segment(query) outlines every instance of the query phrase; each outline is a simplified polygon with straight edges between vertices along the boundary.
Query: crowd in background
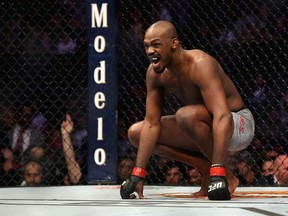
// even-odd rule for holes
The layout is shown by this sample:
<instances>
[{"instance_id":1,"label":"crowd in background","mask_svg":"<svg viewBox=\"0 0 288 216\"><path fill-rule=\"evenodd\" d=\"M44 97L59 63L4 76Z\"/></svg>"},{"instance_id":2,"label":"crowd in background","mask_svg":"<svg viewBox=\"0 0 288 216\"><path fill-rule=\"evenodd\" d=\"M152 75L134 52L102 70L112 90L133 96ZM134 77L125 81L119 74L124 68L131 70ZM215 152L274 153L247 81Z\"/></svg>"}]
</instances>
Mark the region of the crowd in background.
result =
<instances>
[{"instance_id":1,"label":"crowd in background","mask_svg":"<svg viewBox=\"0 0 288 216\"><path fill-rule=\"evenodd\" d=\"M211 5L209 1L161 0L152 1L128 0L119 0L117 4L117 66L119 99L118 104L118 154L117 183L120 183L131 174L137 150L131 146L127 137L127 130L130 125L144 117L145 95L145 71L149 62L144 53L143 40L145 29L156 20L168 20L175 23L184 47L204 49L220 61L227 73L237 85L247 105L254 113L256 124L256 132L254 140L248 148L240 152L230 152L227 159L229 165L240 180L240 185L288 185L288 177L286 172L288 165L288 90L286 82L288 78L287 63L287 44L288 6L286 1L261 0L257 1L245 0L221 2L215 1ZM85 1L59 0L42 3L29 4L29 0L24 1L9 1L2 5L0 43L2 68L0 106L0 149L0 186L21 186L86 184L87 164L86 158L87 144L86 94L87 90L87 54L85 14ZM201 174L194 168L181 163L153 155L149 163L147 184L179 185L201 185ZM168 93L164 112L172 113L182 104Z\"/></svg>"},{"instance_id":2,"label":"crowd in background","mask_svg":"<svg viewBox=\"0 0 288 216\"><path fill-rule=\"evenodd\" d=\"M144 2L138 1L123 1L118 14L119 25L118 50L119 54L118 68L120 72L119 87L124 90L119 101L121 123L127 121L126 125L134 121L142 120L144 118L143 107L145 103L145 68L140 66L149 64L144 52L143 41L145 30L152 22L159 20L166 20L174 22L184 47L202 49L217 58L239 89L246 104L253 112L256 123L256 132L254 140L246 150L239 152L230 152L228 159L229 165L240 180L240 185L288 185L288 183L282 184L280 179L287 179L286 171L287 167L288 141L288 106L287 102L288 88L285 80L288 80L287 61L287 55L284 50L287 49L287 28L288 24L287 1L251 1L247 0L237 1L214 2L207 4L207 1L189 1L181 0L175 1L159 0L154 2L148 1ZM170 175L179 176L176 185L188 183L187 173L192 168L177 162L177 170L170 160L153 156L150 160L148 184L167 184ZM182 103L167 93L166 105L164 111L168 114L174 113ZM128 109L131 105L139 109ZM131 78L127 87L127 77ZM132 158L135 158L135 152L132 152ZM129 95L124 91L129 89ZM280 163L283 167L278 168ZM166 169L168 165L171 169Z\"/></svg>"}]
</instances>

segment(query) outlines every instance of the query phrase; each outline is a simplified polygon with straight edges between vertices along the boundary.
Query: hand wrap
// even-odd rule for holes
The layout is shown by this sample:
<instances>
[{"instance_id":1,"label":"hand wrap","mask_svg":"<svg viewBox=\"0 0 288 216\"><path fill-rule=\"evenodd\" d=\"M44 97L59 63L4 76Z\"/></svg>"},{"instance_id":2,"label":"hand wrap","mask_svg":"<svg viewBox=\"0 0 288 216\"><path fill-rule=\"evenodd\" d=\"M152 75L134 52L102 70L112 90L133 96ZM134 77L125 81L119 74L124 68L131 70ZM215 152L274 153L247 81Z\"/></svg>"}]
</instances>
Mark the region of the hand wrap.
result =
<instances>
[{"instance_id":1,"label":"hand wrap","mask_svg":"<svg viewBox=\"0 0 288 216\"><path fill-rule=\"evenodd\" d=\"M146 176L147 173L145 169L138 167L134 167L130 178L124 181L121 186L120 190L120 194L122 198L123 199L127 199L134 198L135 196L135 194L133 198L133 194L135 191L136 187L139 182L144 180Z\"/></svg>"},{"instance_id":2,"label":"hand wrap","mask_svg":"<svg viewBox=\"0 0 288 216\"><path fill-rule=\"evenodd\" d=\"M230 200L231 198L230 193L228 189L228 183L226 177L226 173L225 166L221 164L213 164L210 169L210 182L208 186L208 198L211 200Z\"/></svg>"}]
</instances>

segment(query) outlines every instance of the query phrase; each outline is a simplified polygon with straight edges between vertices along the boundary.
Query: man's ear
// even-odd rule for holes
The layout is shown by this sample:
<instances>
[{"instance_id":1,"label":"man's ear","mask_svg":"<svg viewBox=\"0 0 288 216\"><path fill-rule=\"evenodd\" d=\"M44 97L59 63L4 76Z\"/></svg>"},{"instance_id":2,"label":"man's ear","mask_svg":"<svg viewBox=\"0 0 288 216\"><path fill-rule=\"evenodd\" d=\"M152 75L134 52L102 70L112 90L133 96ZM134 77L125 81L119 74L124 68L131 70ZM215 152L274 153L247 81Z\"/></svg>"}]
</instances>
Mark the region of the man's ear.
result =
<instances>
[{"instance_id":1,"label":"man's ear","mask_svg":"<svg viewBox=\"0 0 288 216\"><path fill-rule=\"evenodd\" d=\"M176 49L179 45L180 42L178 38L173 38L172 41L172 49Z\"/></svg>"}]
</instances>

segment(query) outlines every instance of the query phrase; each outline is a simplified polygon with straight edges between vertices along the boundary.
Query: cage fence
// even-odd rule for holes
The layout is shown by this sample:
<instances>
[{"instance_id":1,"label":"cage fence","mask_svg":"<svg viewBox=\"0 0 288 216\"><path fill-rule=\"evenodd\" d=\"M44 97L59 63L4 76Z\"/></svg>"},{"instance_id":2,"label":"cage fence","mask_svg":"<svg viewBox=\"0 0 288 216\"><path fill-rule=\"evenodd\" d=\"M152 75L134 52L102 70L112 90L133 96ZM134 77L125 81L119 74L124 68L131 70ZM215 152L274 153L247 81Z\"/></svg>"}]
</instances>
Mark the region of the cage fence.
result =
<instances>
[{"instance_id":1,"label":"cage fence","mask_svg":"<svg viewBox=\"0 0 288 216\"><path fill-rule=\"evenodd\" d=\"M288 185L287 178L282 182L275 181L272 169L277 164L275 158L279 155L286 156L288 152L288 103L287 40L288 8L287 1L257 0L217 1L159 0L155 1L117 0L117 36L116 45L118 85L118 124L119 168L122 159L132 159L128 171L132 168L137 150L127 141L127 130L135 122L142 120L145 115L145 98L146 94L145 75L149 62L144 52L143 39L145 31L149 25L158 20L168 20L174 22L184 47L188 49L201 49L215 57L236 85L247 106L252 110L256 123L256 131L255 138L247 149L229 154L229 166L239 178L241 185L258 186L267 186ZM1 83L0 87L1 157L1 186L14 186L21 185L26 166L32 160L40 164L42 176L41 185L86 184L85 177L87 170L86 158L87 146L87 115L87 51L85 1L56 1L38 2L26 0L24 1L5 1L1 3ZM194 169L182 163L152 155L148 167L147 184L171 184L167 180L169 176L176 176L179 180L174 184L189 185L200 184L198 178L200 174ZM73 149L76 155L71 158L75 172L71 172L67 162L68 152L63 152L61 126L68 112L73 122L74 130L71 134ZM172 95L167 95L165 99L164 114L172 114L183 104ZM20 133L22 127L30 130L26 134L26 145L24 154L12 150L16 147L16 134ZM283 158L277 170L287 169L288 159ZM37 174L36 164L29 170ZM66 132L70 129L66 126Z\"/></svg>"}]
</instances>

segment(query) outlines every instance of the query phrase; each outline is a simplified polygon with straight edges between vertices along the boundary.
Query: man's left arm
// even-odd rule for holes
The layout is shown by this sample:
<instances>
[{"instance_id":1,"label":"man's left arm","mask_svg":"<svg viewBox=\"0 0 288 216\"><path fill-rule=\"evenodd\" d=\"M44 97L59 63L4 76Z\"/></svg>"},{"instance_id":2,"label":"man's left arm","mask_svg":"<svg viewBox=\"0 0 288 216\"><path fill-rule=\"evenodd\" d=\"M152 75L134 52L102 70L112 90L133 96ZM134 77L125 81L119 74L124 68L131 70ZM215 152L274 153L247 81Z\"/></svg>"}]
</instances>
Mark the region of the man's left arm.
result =
<instances>
[{"instance_id":1,"label":"man's left arm","mask_svg":"<svg viewBox=\"0 0 288 216\"><path fill-rule=\"evenodd\" d=\"M227 100L224 88L221 80L219 66L215 59L209 59L206 61L200 62L198 66L200 71L201 71L198 76L196 80L200 89L205 105L207 109L211 114L213 119L212 126L213 142L213 146L212 165L210 169L210 183L208 189L208 195L209 199L214 200L229 200L231 197L228 188L228 184L226 179L226 175L225 162L230 140L233 132L233 120L232 116Z\"/></svg>"}]
</instances>

